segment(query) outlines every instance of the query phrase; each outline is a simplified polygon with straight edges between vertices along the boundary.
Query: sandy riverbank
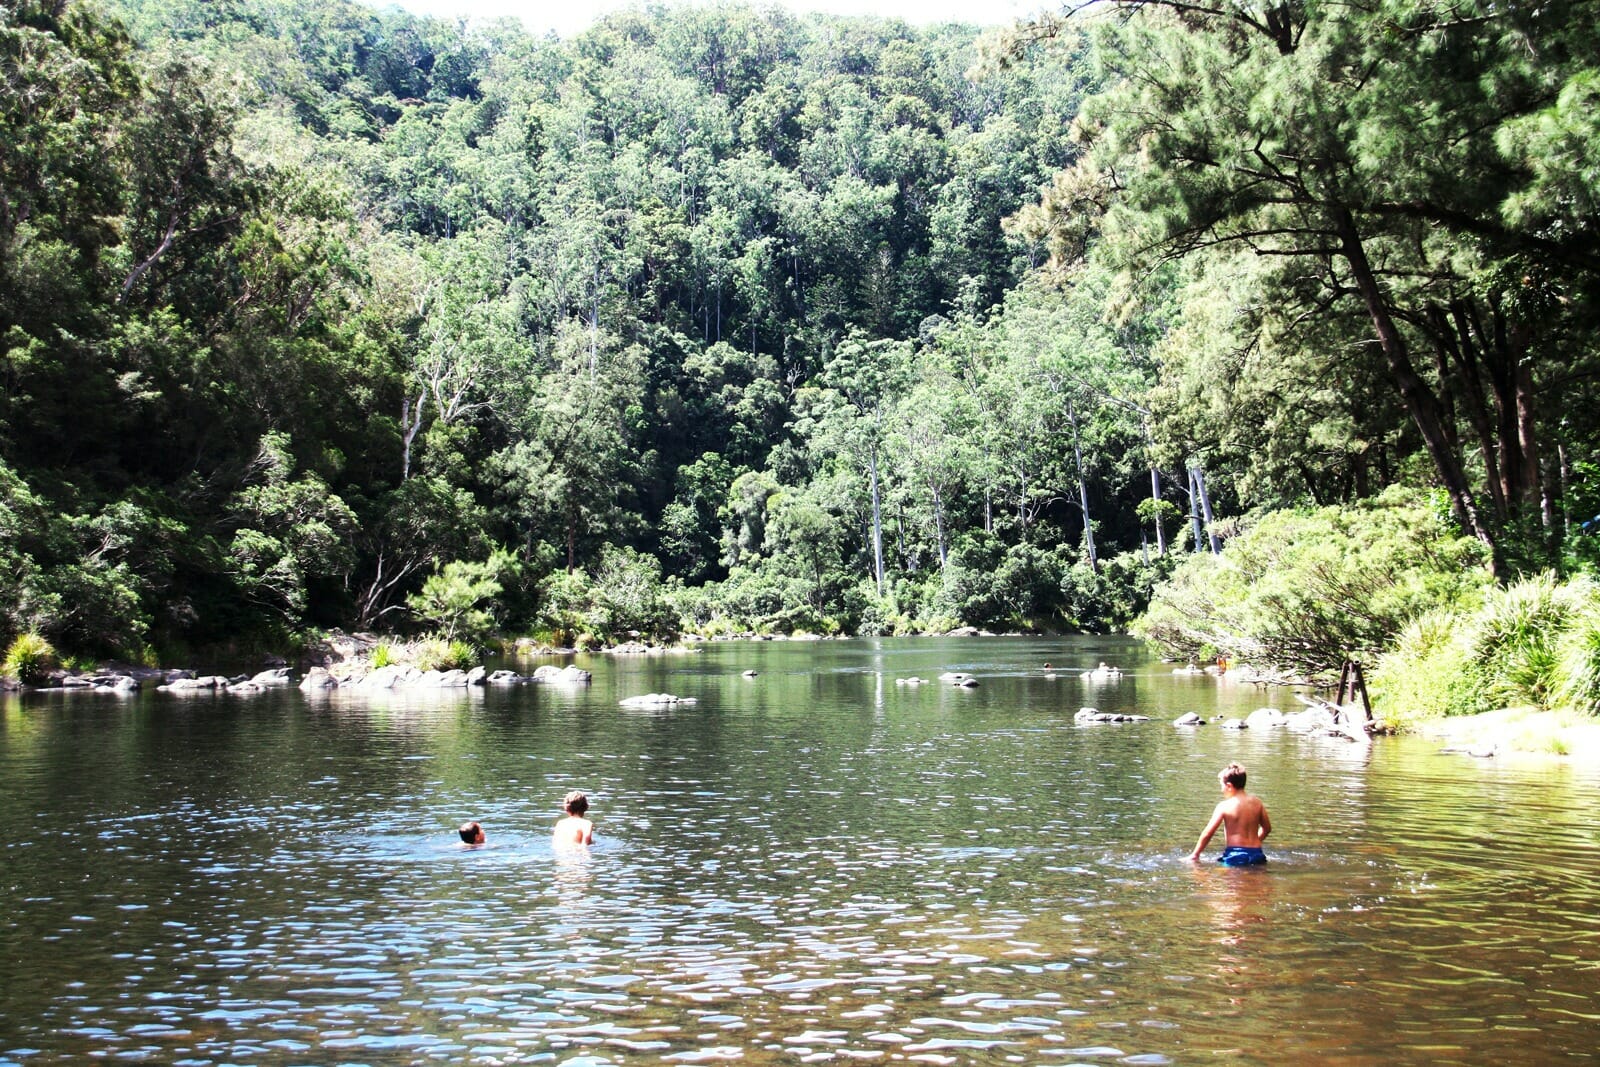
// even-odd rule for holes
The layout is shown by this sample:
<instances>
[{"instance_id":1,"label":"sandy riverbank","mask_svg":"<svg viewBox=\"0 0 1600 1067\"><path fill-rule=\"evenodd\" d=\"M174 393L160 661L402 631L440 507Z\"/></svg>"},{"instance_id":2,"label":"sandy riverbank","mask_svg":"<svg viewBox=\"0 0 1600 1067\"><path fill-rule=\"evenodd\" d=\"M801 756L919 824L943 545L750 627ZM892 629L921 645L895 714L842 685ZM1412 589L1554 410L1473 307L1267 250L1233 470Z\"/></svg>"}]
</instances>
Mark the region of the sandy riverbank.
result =
<instances>
[{"instance_id":1,"label":"sandy riverbank","mask_svg":"<svg viewBox=\"0 0 1600 1067\"><path fill-rule=\"evenodd\" d=\"M1529 708L1513 708L1473 715L1433 720L1416 725L1415 731L1419 735L1441 741L1447 749L1460 750L1477 756L1522 757L1542 756L1581 762L1591 766L1600 765L1600 720L1566 713L1539 711Z\"/></svg>"}]
</instances>

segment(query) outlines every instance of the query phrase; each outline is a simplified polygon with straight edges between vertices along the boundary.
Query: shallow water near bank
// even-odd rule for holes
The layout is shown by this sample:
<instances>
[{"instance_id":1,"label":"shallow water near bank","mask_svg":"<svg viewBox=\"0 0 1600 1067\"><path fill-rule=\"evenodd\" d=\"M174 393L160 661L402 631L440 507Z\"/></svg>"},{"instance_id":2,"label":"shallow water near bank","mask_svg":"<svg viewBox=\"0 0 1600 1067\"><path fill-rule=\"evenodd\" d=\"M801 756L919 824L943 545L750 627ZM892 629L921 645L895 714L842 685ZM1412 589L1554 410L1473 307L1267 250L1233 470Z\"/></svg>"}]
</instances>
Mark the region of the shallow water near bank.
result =
<instances>
[{"instance_id":1,"label":"shallow water near bank","mask_svg":"<svg viewBox=\"0 0 1600 1067\"><path fill-rule=\"evenodd\" d=\"M167 1064L884 1062L985 1063L1413 1062L1538 1064L1591 1057L1600 1043L1600 768L1569 762L1503 764L1443 754L1421 738L1380 739L1369 747L1272 731L1173 728L1176 715L1296 707L1290 692L1174 675L1130 642L1113 639L902 639L716 644L687 657L583 658L592 686L385 696L33 695L4 702L0 728L0 1064L62 1063L92 1057ZM1216 768L1242 760L1275 820L1267 869L1230 870L1183 861L1217 796ZM553 852L547 836L563 793L587 789L600 841L591 850ZM1080 706L1150 714L1147 723L1074 725ZM633 711L617 701L652 691L696 697L697 704ZM977 689L894 683L947 670L976 674ZM468 817L484 821L489 847L457 848L453 826ZM1079 677L1102 660L1125 668L1112 683ZM1534 840L1507 839L1511 825L1535 828Z\"/></svg>"}]
</instances>

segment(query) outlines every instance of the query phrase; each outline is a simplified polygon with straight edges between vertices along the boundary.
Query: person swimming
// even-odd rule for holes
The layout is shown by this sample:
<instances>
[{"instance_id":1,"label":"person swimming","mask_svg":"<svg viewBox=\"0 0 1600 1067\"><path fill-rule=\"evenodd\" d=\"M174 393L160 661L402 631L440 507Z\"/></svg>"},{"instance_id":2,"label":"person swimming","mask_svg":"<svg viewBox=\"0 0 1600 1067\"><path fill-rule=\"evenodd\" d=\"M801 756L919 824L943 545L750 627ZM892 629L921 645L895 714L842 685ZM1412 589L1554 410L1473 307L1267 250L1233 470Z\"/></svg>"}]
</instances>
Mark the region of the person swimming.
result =
<instances>
[{"instance_id":1,"label":"person swimming","mask_svg":"<svg viewBox=\"0 0 1600 1067\"><path fill-rule=\"evenodd\" d=\"M486 835L480 823L476 821L469 821L458 827L458 832L461 842L467 846L474 847L483 845L486 841Z\"/></svg>"},{"instance_id":2,"label":"person swimming","mask_svg":"<svg viewBox=\"0 0 1600 1067\"><path fill-rule=\"evenodd\" d=\"M574 790L565 795L563 806L566 814L554 827L552 841L555 846L588 845L593 844L594 834L592 822L584 817L589 805L586 795L582 791Z\"/></svg>"}]
</instances>

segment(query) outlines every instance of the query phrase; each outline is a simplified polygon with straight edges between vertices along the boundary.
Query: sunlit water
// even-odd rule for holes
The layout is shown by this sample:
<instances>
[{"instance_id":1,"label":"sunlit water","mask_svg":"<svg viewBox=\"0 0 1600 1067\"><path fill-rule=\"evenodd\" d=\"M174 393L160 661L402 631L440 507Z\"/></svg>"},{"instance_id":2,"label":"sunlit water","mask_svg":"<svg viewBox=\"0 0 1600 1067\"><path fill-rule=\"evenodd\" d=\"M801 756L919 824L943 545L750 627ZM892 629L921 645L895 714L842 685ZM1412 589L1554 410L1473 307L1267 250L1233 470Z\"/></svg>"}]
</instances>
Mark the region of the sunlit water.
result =
<instances>
[{"instance_id":1,"label":"sunlit water","mask_svg":"<svg viewBox=\"0 0 1600 1067\"><path fill-rule=\"evenodd\" d=\"M693 656L585 660L593 685L399 698L29 696L3 704L0 763L0 1064L61 1063L89 1058L169 1064L616 1063L1540 1063L1593 1059L1600 1044L1600 768L1468 760L1416 739L1381 739L1369 749L1281 732L1174 729L1177 714L1296 707L1291 693L1174 675L1126 641L922 640L714 645ZM1229 870L1183 860L1217 796L1215 770L1231 758L1245 762L1275 821L1267 869ZM590 792L600 843L574 854L553 852L547 833L571 787ZM643 712L618 707L621 698L659 690L698 698L698 704ZM1075 726L1083 705L1150 714L1148 723ZM951 668L979 676L978 689L893 684ZM485 822L489 847L461 850L452 828L467 817ZM1103 659L1128 670L1110 685L1077 676Z\"/></svg>"}]
</instances>

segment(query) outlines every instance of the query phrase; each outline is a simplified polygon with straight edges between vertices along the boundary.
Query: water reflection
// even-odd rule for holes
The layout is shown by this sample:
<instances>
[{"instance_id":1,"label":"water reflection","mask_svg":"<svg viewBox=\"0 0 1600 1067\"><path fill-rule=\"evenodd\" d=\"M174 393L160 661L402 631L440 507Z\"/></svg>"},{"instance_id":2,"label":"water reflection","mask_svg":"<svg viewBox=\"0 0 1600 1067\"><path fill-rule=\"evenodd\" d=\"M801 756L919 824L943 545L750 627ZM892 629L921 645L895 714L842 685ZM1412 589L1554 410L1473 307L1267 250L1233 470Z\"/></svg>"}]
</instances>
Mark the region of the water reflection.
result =
<instances>
[{"instance_id":1,"label":"water reflection","mask_svg":"<svg viewBox=\"0 0 1600 1067\"><path fill-rule=\"evenodd\" d=\"M590 690L490 692L468 700L306 700L293 693L207 704L142 697L128 705L62 700L8 705L0 738L0 801L12 816L0 831L0 1063L68 1062L98 1056L166 1063L886 1062L973 1063L1422 1061L1533 1063L1588 1056L1600 1037L1597 782L1576 769L1545 772L1454 760L1405 739L1361 748L1274 732L1175 731L1166 721L1185 711L1241 713L1289 694L1245 690L1137 660L1130 646L1099 640L1082 644L996 641L724 646L668 661L596 661ZM1215 769L1236 757L1246 763L1276 825L1267 869L1235 871L1181 859L1215 800ZM562 794L577 781L598 798L596 846L557 853L548 837ZM1104 661L1128 671L1094 698L1154 721L1081 729L1071 718L1090 690L1067 672ZM619 697L654 690L698 697L697 706L641 713L617 707ZM1508 794L1539 828L1538 841L1509 849L1502 835ZM974 672L980 688L893 686L892 677ZM484 821L488 846L460 850L454 828L466 817Z\"/></svg>"},{"instance_id":2,"label":"water reflection","mask_svg":"<svg viewBox=\"0 0 1600 1067\"><path fill-rule=\"evenodd\" d=\"M1269 921L1277 881L1267 869L1235 869L1204 863L1190 864L1190 872L1195 885L1196 894L1217 937L1217 943L1230 949L1242 946L1248 949L1248 935L1253 928ZM1224 971L1237 972L1242 961L1240 955L1231 954L1219 957L1226 965Z\"/></svg>"}]
</instances>

